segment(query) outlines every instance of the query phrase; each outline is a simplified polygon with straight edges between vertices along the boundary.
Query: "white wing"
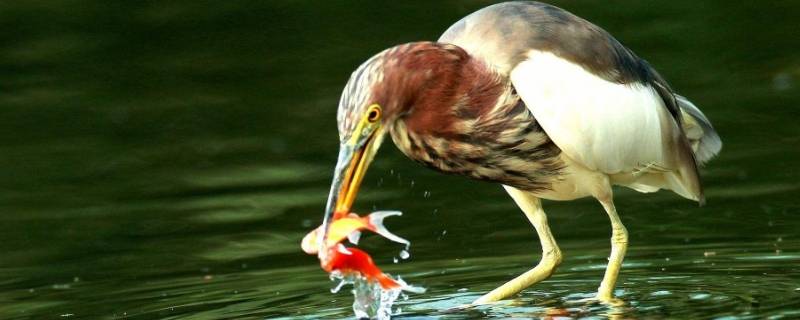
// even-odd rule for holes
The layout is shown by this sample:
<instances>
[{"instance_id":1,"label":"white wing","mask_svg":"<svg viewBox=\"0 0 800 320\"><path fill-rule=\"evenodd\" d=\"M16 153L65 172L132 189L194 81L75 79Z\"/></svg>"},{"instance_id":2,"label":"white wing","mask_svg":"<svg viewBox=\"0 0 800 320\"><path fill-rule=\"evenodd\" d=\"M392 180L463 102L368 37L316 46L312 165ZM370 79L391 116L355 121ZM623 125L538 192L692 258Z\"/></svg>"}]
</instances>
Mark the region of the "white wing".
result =
<instances>
[{"instance_id":1,"label":"white wing","mask_svg":"<svg viewBox=\"0 0 800 320\"><path fill-rule=\"evenodd\" d=\"M668 112L661 97L651 86L644 84L621 84L608 81L589 72L580 66L547 52L531 50L527 59L516 66L510 73L511 80L518 93L547 134L565 155L590 169L611 175L631 173L632 177L638 171L656 168L665 174L659 173L659 179L649 178L644 184L657 188L667 187L689 198L696 198L695 192L689 191L678 171L680 166L675 156L674 146L681 138L677 123ZM636 188L643 181L627 181L626 185ZM645 187L641 185L641 191L655 191Z\"/></svg>"}]
</instances>

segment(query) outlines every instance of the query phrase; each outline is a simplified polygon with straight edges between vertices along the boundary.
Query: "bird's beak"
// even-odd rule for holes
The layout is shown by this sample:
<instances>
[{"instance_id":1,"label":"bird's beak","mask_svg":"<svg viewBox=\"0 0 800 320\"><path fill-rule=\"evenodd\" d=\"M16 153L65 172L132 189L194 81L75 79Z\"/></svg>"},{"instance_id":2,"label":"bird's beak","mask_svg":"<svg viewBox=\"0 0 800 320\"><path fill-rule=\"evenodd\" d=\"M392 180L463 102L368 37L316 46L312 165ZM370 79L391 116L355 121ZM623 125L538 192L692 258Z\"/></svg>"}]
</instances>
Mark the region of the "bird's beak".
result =
<instances>
[{"instance_id":1,"label":"bird's beak","mask_svg":"<svg viewBox=\"0 0 800 320\"><path fill-rule=\"evenodd\" d=\"M363 143L359 145L354 143L346 142L341 145L331 188L328 198L322 226L323 236L318 238L320 248L319 252L322 256L326 251L322 247L327 237L328 229L329 224L335 219L341 216L348 214L354 202L363 178L380 142L376 138L377 134L373 134Z\"/></svg>"}]
</instances>

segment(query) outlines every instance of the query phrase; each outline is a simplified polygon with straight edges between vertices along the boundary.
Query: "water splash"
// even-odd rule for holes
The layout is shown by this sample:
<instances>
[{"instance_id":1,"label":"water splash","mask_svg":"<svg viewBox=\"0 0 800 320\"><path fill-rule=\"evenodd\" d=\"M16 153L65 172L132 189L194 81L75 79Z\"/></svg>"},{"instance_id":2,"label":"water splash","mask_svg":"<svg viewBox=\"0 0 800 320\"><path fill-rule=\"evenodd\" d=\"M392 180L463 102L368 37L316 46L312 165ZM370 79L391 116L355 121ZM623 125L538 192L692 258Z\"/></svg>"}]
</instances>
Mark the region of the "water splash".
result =
<instances>
[{"instance_id":1,"label":"water splash","mask_svg":"<svg viewBox=\"0 0 800 320\"><path fill-rule=\"evenodd\" d=\"M334 293L339 292L344 285L352 284L353 288L352 292L354 296L353 310L357 319L367 318L368 319L390 319L391 315L399 313L401 309L392 310L395 301L401 297L407 300L407 295L403 294L403 291L418 293L422 293L426 290L420 287L416 287L409 285L404 281L398 277L396 281L401 284L401 288L391 289L383 289L378 282L368 280L360 275L354 274L344 274L337 272L333 272L330 276L332 280L339 280L339 283L330 291Z\"/></svg>"},{"instance_id":2,"label":"water splash","mask_svg":"<svg viewBox=\"0 0 800 320\"><path fill-rule=\"evenodd\" d=\"M334 281L338 279L341 281L334 287L330 289L331 293L338 293L344 286L345 285L349 283L349 281L343 278L337 273L337 275L334 275L333 272L330 276L330 280Z\"/></svg>"}]
</instances>

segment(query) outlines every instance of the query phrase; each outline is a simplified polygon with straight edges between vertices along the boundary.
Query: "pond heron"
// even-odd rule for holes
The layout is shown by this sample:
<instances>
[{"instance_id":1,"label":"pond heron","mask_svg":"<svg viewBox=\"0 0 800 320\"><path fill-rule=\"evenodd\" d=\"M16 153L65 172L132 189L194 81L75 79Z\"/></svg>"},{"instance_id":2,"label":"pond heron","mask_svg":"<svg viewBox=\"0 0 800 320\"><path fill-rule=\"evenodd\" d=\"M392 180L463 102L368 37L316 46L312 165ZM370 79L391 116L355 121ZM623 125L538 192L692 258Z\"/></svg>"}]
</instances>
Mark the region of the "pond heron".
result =
<instances>
[{"instance_id":1,"label":"pond heron","mask_svg":"<svg viewBox=\"0 0 800 320\"><path fill-rule=\"evenodd\" d=\"M507 2L480 9L452 25L436 42L413 42L389 48L367 60L353 72L342 93L337 116L340 150L323 222L323 231L337 214L349 212L368 167L387 133L405 156L434 170L501 184L532 223L541 242L542 258L535 267L474 301L478 304L502 300L550 276L562 260L562 254L551 232L540 199L570 200L591 196L598 200L611 220L611 254L596 296L599 301L614 302L613 291L628 243L628 234L619 217L612 198L612 185L621 185L643 193L666 189L702 204L704 200L698 167L718 153L722 143L707 117L687 99L676 94L653 68L601 28L558 7L536 2Z\"/></svg>"}]
</instances>

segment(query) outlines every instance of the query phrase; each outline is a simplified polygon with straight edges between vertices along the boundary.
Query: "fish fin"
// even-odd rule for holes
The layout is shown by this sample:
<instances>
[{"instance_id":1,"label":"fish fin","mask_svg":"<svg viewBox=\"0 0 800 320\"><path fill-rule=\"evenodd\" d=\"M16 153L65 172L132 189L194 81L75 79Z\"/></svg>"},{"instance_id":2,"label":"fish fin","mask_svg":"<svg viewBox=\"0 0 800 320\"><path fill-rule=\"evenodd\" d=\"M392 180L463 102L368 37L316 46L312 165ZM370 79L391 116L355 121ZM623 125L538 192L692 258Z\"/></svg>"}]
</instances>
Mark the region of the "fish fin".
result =
<instances>
[{"instance_id":1,"label":"fish fin","mask_svg":"<svg viewBox=\"0 0 800 320\"><path fill-rule=\"evenodd\" d=\"M369 226L372 231L380 235L389 240L406 245L410 245L409 241L392 233L384 226L383 222L386 217L393 216L401 216L403 212L397 211L378 211L373 213L368 216L369 220Z\"/></svg>"},{"instance_id":2,"label":"fish fin","mask_svg":"<svg viewBox=\"0 0 800 320\"><path fill-rule=\"evenodd\" d=\"M337 251L343 254L350 255L354 254L343 245L341 244L338 244L336 248Z\"/></svg>"},{"instance_id":3,"label":"fish fin","mask_svg":"<svg viewBox=\"0 0 800 320\"><path fill-rule=\"evenodd\" d=\"M402 284L396 281L388 275L384 273L382 273L376 278L383 289L392 289L403 288Z\"/></svg>"},{"instance_id":4,"label":"fish fin","mask_svg":"<svg viewBox=\"0 0 800 320\"><path fill-rule=\"evenodd\" d=\"M357 245L360 239L361 233L360 231L354 231L350 233L347 238L348 238L349 242L355 245Z\"/></svg>"},{"instance_id":5,"label":"fish fin","mask_svg":"<svg viewBox=\"0 0 800 320\"><path fill-rule=\"evenodd\" d=\"M422 287L414 286L410 285L404 281L400 278L396 279L393 278L387 274L381 273L377 278L378 281L382 288L387 290L394 289L399 289L403 291L414 293L423 293L427 290Z\"/></svg>"}]
</instances>

